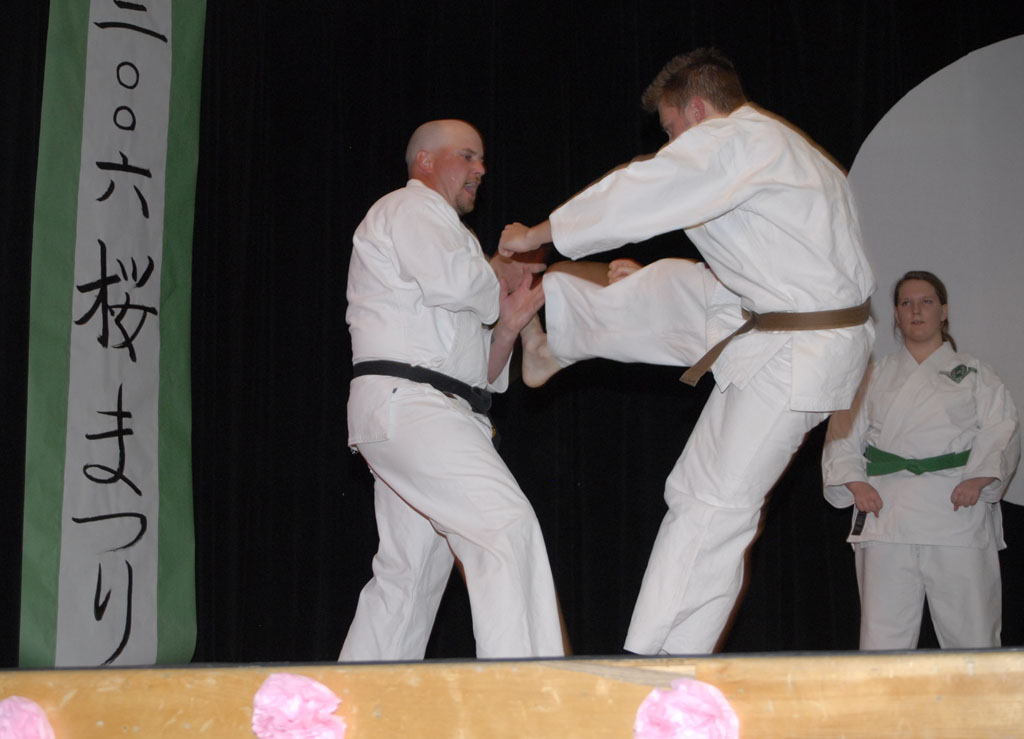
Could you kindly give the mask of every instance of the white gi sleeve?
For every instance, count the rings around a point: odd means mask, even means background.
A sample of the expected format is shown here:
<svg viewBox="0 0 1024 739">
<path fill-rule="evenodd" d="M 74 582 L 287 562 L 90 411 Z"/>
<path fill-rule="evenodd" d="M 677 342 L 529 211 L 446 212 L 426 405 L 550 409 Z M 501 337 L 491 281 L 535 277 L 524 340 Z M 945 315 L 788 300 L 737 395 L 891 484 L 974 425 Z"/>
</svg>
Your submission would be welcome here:
<svg viewBox="0 0 1024 739">
<path fill-rule="evenodd" d="M 763 184 L 756 173 L 764 163 L 757 160 L 763 152 L 751 145 L 739 152 L 737 138 L 726 124 L 722 127 L 703 124 L 685 132 L 650 159 L 634 162 L 609 174 L 556 209 L 550 216 L 553 242 L 559 252 L 572 259 L 616 248 L 626 243 L 642 241 L 662 233 L 692 227 L 715 218 L 743 203 Z"/>
<path fill-rule="evenodd" d="M 855 504 L 853 493 L 846 486 L 847 482 L 867 481 L 866 462 L 863 453 L 866 446 L 864 438 L 869 426 L 867 415 L 867 395 L 870 388 L 870 379 L 874 370 L 874 363 L 869 365 L 850 410 L 835 412 L 830 418 L 822 458 L 822 468 L 825 499 L 834 507 L 843 508 Z"/>
<path fill-rule="evenodd" d="M 987 502 L 996 502 L 1002 497 L 1006 486 L 1018 464 L 1021 449 L 1017 413 L 1014 402 L 1005 386 L 993 370 L 979 361 L 975 386 L 975 399 L 979 429 L 973 441 L 971 451 L 962 479 L 981 477 L 996 477 L 996 481 L 982 490 L 980 500 Z"/>
<path fill-rule="evenodd" d="M 466 310 L 475 312 L 484 324 L 493 324 L 499 317 L 499 281 L 474 236 L 461 222 L 453 209 L 445 203 L 423 198 L 413 206 L 400 208 L 393 214 L 392 235 L 400 276 L 417 284 L 421 290 L 424 306 L 441 308 L 454 312 Z"/>
<path fill-rule="evenodd" d="M 515 353 L 512 351 L 505 363 L 501 372 L 493 382 L 488 382 L 486 386 L 487 390 L 493 393 L 503 393 L 507 391 L 509 384 L 509 377 L 511 361 Z M 489 343 L 494 329 L 490 329 L 486 331 L 486 338 Z"/>
</svg>

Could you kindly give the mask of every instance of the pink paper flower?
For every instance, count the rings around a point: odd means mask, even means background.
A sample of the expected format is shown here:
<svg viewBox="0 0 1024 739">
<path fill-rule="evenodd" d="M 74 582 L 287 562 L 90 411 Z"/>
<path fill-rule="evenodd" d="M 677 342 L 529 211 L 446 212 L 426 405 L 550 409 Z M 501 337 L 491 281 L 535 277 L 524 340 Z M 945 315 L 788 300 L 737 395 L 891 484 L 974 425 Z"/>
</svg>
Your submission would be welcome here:
<svg viewBox="0 0 1024 739">
<path fill-rule="evenodd" d="M 0 739 L 54 739 L 54 732 L 43 709 L 35 701 L 19 696 L 12 696 L 0 701 Z"/>
<path fill-rule="evenodd" d="M 682 678 L 672 681 L 672 690 L 655 689 L 648 695 L 639 707 L 634 725 L 634 739 L 738 739 L 739 719 L 720 690 L 709 684 L 693 679 Z"/>
<path fill-rule="evenodd" d="M 252 723 L 252 731 L 261 739 L 343 739 L 347 725 L 341 717 L 332 715 L 341 701 L 332 691 L 320 682 L 304 676 L 288 673 L 275 673 L 268 676 L 255 695 Z"/>
</svg>

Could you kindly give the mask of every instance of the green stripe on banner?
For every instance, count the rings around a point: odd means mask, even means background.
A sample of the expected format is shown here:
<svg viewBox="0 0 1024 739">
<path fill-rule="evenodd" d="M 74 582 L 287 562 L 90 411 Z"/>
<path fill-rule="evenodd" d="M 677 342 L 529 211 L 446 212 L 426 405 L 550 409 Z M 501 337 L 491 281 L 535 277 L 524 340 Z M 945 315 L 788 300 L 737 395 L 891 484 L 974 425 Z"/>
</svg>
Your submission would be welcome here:
<svg viewBox="0 0 1024 739">
<path fill-rule="evenodd" d="M 89 4 L 78 2 L 51 2 L 41 114 L 34 217 L 27 403 L 25 492 L 19 664 L 26 667 L 53 666 L 55 654 L 59 560 L 60 553 L 72 292 L 68 289 L 73 280 L 86 47 Z"/>
<path fill-rule="evenodd" d="M 159 471 L 160 491 L 158 589 L 158 664 L 189 662 L 196 640 L 196 611 L 194 577 L 194 543 L 191 464 L 191 375 L 190 368 L 192 243 L 196 176 L 198 165 L 198 141 L 205 1 L 176 3 L 173 24 L 173 69 L 169 118 L 163 269 L 161 291 L 161 346 L 181 349 L 161 352 Z"/>
</svg>

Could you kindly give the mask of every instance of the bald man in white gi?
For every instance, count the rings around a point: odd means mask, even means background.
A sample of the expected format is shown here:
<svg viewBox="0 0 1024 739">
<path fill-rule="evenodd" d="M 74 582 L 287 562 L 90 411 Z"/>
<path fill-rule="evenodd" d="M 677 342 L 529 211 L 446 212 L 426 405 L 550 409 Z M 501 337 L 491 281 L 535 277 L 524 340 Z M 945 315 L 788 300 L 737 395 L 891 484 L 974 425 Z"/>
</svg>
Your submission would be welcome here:
<svg viewBox="0 0 1024 739">
<path fill-rule="evenodd" d="M 532 229 L 518 223 L 506 227 L 499 249 L 505 255 L 532 250 L 550 241 L 562 255 L 574 259 L 682 228 L 700 251 L 710 271 L 749 313 L 743 331 L 684 376 L 691 383 L 710 363 L 717 385 L 665 485 L 667 512 L 657 536 L 625 642 L 627 651 L 646 654 L 695 654 L 711 652 L 719 642 L 741 589 L 744 552 L 754 539 L 764 499 L 810 430 L 835 410 L 849 407 L 875 339 L 867 302 L 876 284 L 863 250 L 852 197 L 843 172 L 795 129 L 748 104 L 732 63 L 715 50 L 701 49 L 672 59 L 644 93 L 644 108 L 657 112 L 670 141 L 654 157 L 617 169 L 573 198 Z M 711 314 L 720 301 L 706 301 L 697 288 L 664 291 L 665 310 L 676 315 L 694 306 Z M 561 277 L 555 274 L 544 285 L 550 306 Z M 573 332 L 574 325 L 553 326 L 549 318 L 548 331 Z"/>
<path fill-rule="evenodd" d="M 374 476 L 374 501 L 380 544 L 373 561 L 373 577 L 361 592 L 355 615 L 339 657 L 340 661 L 421 660 L 455 559 L 461 561 L 469 594 L 478 657 L 513 658 L 563 655 L 563 641 L 546 548 L 535 513 L 492 443 L 493 428 L 486 414 L 491 392 L 507 389 L 509 356 L 520 330 L 543 303 L 543 293 L 527 279 L 542 266 L 485 258 L 478 240 L 459 218 L 473 209 L 478 188 L 485 171 L 480 133 L 464 121 L 444 120 L 425 123 L 414 133 L 407 148 L 408 184 L 375 202 L 354 234 L 347 293 L 354 368 L 348 407 L 349 444 L 363 456 Z"/>
</svg>

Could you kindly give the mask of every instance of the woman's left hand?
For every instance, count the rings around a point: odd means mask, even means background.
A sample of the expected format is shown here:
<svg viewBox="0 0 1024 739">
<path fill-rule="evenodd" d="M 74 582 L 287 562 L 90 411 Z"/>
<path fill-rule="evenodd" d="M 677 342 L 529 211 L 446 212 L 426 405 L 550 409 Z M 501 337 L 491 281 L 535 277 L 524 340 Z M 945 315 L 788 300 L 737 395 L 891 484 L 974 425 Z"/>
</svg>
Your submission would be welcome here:
<svg viewBox="0 0 1024 739">
<path fill-rule="evenodd" d="M 976 504 L 983 488 L 995 481 L 994 477 L 980 477 L 965 480 L 958 484 L 954 489 L 951 496 L 951 501 L 955 511 L 962 507 L 969 507 Z"/>
</svg>

